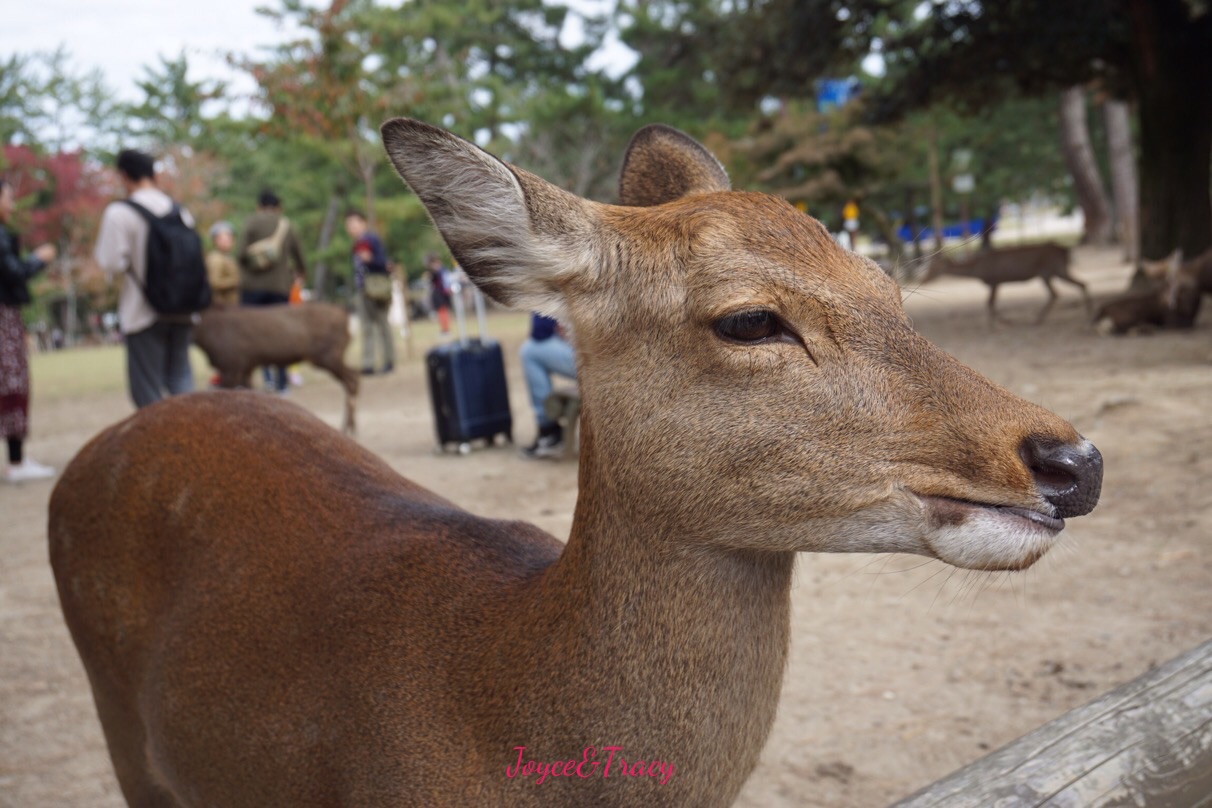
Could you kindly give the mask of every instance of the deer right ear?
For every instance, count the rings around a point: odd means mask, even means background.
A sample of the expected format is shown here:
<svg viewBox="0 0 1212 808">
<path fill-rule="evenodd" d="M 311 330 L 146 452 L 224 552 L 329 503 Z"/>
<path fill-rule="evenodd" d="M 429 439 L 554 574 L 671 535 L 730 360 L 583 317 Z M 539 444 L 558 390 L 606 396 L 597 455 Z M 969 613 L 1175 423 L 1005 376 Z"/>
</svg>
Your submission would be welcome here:
<svg viewBox="0 0 1212 808">
<path fill-rule="evenodd" d="M 396 170 L 422 202 L 461 267 L 482 291 L 504 305 L 560 316 L 563 306 L 562 288 L 568 279 L 594 266 L 591 248 L 595 223 L 586 202 L 530 174 L 510 166 L 471 143 L 448 132 L 415 120 L 399 118 L 384 122 L 381 132 L 386 151 Z"/>
<path fill-rule="evenodd" d="M 724 168 L 706 148 L 679 130 L 664 125 L 654 124 L 640 129 L 633 136 L 626 150 L 619 180 L 619 205 L 642 207 L 664 204 L 690 194 L 730 190 L 730 182 Z"/>
</svg>

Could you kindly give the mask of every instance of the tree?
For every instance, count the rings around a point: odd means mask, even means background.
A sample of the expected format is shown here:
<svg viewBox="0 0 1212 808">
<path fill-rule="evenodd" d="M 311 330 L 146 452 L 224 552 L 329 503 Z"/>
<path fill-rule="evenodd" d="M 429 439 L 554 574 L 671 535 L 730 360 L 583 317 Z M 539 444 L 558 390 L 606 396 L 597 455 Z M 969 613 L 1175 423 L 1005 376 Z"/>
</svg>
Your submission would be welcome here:
<svg viewBox="0 0 1212 808">
<path fill-rule="evenodd" d="M 1096 82 L 1113 95 L 1133 101 L 1139 124 L 1140 238 L 1143 257 L 1160 258 L 1177 246 L 1194 255 L 1212 245 L 1212 103 L 1212 13 L 1203 0 L 1072 0 L 1061 5 L 1047 0 L 933 0 L 927 4 L 905 0 L 709 0 L 653 3 L 634 0 L 635 5 L 672 9 L 668 27 L 676 28 L 680 19 L 698 20 L 705 12 L 714 22 L 697 30 L 712 30 L 721 41 L 695 40 L 708 59 L 718 56 L 716 72 L 725 97 L 743 105 L 769 95 L 811 95 L 813 81 L 831 67 L 855 68 L 860 58 L 874 51 L 883 58 L 888 73 L 870 107 L 875 120 L 890 121 L 943 100 L 979 110 L 1005 98 L 1007 90 L 1029 97 L 1048 96 L 1073 85 Z"/>
<path fill-rule="evenodd" d="M 23 117 L 23 142 L 53 152 L 60 152 L 90 144 L 112 143 L 112 133 L 121 126 L 112 95 L 99 70 L 81 72 L 73 67 L 66 49 L 62 47 L 52 52 L 36 53 L 24 62 L 26 73 L 21 85 L 26 97 L 20 110 Z"/>
<path fill-rule="evenodd" d="M 1103 103 L 1105 126 L 1107 133 L 1110 169 L 1118 239 L 1124 249 L 1124 259 L 1134 264 L 1138 257 L 1137 223 L 1139 214 L 1138 207 L 1138 190 L 1132 144 L 1129 109 L 1125 102 L 1109 99 Z"/>
<path fill-rule="evenodd" d="M 1198 254 L 1212 244 L 1212 196 L 1208 193 L 1212 166 L 1212 55 L 1212 16 L 1204 3 L 1185 0 L 1076 0 L 1060 5 L 1042 0 L 1009 0 L 997 4 L 963 1 L 931 4 L 928 17 L 919 25 L 908 25 L 885 46 L 894 80 L 884 97 L 891 108 L 919 105 L 944 96 L 976 107 L 987 103 L 996 84 L 1010 79 L 1019 92 L 1035 95 L 1094 80 L 1114 95 L 1133 100 L 1139 121 L 1140 240 L 1142 256 L 1157 260 L 1179 246 L 1188 254 Z"/>
<path fill-rule="evenodd" d="M 1088 132 L 1085 90 L 1080 85 L 1065 89 L 1060 95 L 1060 127 L 1065 160 L 1074 181 L 1075 192 L 1084 215 L 1083 243 L 1106 245 L 1111 241 L 1113 229 L 1109 198 L 1103 185 Z"/>
<path fill-rule="evenodd" d="M 77 298 L 82 286 L 88 296 L 106 297 L 104 278 L 91 260 L 92 244 L 104 209 L 113 195 L 113 186 L 102 170 L 79 151 L 61 152 L 45 156 L 28 146 L 6 146 L 3 153 L 6 171 L 14 185 L 14 195 L 24 210 L 28 223 L 26 234 L 31 243 L 55 243 L 61 255 L 56 263 L 57 273 L 48 281 L 66 297 L 66 315 L 64 329 L 69 343 L 75 340 L 77 333 Z"/>
<path fill-rule="evenodd" d="M 243 60 L 239 64 L 248 70 L 261 88 L 261 100 L 269 113 L 264 129 L 278 137 L 305 136 L 313 139 L 317 147 L 324 149 L 362 185 L 367 218 L 374 220 L 375 195 L 374 178 L 382 159 L 376 136 L 377 123 L 387 105 L 386 91 L 364 67 L 371 54 L 361 30 L 359 12 L 366 12 L 367 0 L 334 0 L 327 8 L 313 8 L 291 0 L 284 0 L 281 10 L 261 12 L 280 19 L 290 18 L 303 33 L 300 37 L 274 49 L 272 58 L 264 61 Z"/>
<path fill-rule="evenodd" d="M 169 59 L 161 56 L 159 66 L 143 66 L 144 77 L 137 81 L 137 86 L 143 95 L 143 100 L 137 104 L 122 105 L 121 112 L 134 126 L 134 132 L 128 132 L 128 144 L 141 146 L 149 151 L 158 152 L 174 147 L 205 148 L 208 140 L 208 121 L 203 109 L 207 104 L 223 99 L 226 88 L 224 83 L 216 81 L 191 82 L 188 77 L 189 67 L 187 56 L 182 52 L 176 59 Z"/>
<path fill-rule="evenodd" d="M 29 56 L 14 54 L 0 62 L 0 143 L 8 144 L 19 141 L 29 143 L 35 139 L 29 127 L 30 119 L 30 103 L 33 91 Z"/>
</svg>

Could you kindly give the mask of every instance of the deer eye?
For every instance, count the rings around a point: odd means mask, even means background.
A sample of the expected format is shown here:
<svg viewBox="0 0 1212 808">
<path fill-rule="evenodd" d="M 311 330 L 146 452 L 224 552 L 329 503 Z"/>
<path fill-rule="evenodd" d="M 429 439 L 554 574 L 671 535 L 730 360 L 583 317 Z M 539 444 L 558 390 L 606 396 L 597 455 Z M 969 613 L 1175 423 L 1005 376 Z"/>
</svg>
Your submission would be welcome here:
<svg viewBox="0 0 1212 808">
<path fill-rule="evenodd" d="M 775 339 L 786 334 L 781 322 L 771 311 L 758 309 L 733 313 L 718 320 L 715 325 L 715 331 L 721 338 L 731 341 L 743 343 L 760 343 Z"/>
</svg>

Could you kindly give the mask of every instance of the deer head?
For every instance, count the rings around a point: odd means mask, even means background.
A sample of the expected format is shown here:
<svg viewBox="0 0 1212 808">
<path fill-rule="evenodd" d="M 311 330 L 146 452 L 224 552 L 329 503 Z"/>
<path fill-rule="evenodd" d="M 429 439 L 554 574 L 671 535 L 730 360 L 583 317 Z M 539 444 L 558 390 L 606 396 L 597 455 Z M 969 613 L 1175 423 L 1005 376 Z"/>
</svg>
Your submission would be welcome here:
<svg viewBox="0 0 1212 808">
<path fill-rule="evenodd" d="M 600 504 L 678 544 L 771 551 L 917 552 L 963 567 L 1012 570 L 1030 565 L 1048 549 L 1066 517 L 1087 513 L 1096 504 L 1102 479 L 1099 452 L 1061 418 L 994 385 L 918 336 L 902 309 L 899 288 L 876 264 L 836 245 L 822 225 L 775 196 L 732 191 L 724 170 L 700 144 L 668 127 L 648 127 L 635 135 L 624 162 L 619 207 L 580 199 L 438 128 L 398 118 L 381 129 L 387 152 L 402 177 L 420 197 L 459 263 L 481 289 L 505 305 L 541 311 L 573 324 L 583 405 L 582 498 L 590 479 Z"/>
</svg>

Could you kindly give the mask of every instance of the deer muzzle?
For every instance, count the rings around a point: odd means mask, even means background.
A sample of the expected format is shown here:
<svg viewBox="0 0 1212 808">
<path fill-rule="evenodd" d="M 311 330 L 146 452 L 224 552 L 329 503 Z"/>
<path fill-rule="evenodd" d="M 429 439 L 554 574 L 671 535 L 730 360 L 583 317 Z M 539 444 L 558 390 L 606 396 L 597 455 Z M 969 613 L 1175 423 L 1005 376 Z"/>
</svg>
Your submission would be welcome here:
<svg viewBox="0 0 1212 808">
<path fill-rule="evenodd" d="M 1029 437 L 1019 447 L 1020 457 L 1029 471 L 1041 496 L 1054 507 L 1058 518 L 1081 516 L 1091 512 L 1099 500 L 1103 475 L 1103 461 L 1100 452 L 1090 441 L 1083 439 L 1074 445 L 1056 441 Z"/>
</svg>

